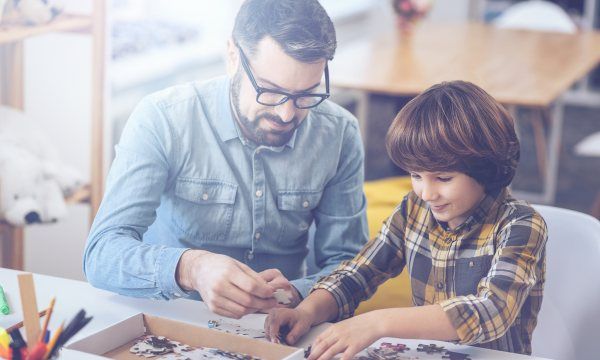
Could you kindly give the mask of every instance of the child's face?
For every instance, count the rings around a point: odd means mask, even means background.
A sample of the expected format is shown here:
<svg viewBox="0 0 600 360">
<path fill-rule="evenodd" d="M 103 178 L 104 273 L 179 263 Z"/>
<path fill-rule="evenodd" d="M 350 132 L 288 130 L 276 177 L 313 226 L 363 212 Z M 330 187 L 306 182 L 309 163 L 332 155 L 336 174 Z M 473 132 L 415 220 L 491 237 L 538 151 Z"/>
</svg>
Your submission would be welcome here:
<svg viewBox="0 0 600 360">
<path fill-rule="evenodd" d="M 447 223 L 452 230 L 464 222 L 475 208 L 485 196 L 484 187 L 474 179 L 464 173 L 456 172 L 411 172 L 411 179 L 414 192 L 424 201 L 427 202 L 436 220 Z"/>
</svg>

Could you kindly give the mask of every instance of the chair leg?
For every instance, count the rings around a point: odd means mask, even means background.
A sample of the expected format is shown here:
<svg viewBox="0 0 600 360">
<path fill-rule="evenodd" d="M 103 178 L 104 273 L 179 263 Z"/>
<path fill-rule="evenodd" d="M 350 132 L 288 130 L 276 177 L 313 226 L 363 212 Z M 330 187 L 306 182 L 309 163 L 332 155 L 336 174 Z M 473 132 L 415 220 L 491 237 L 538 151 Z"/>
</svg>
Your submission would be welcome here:
<svg viewBox="0 0 600 360">
<path fill-rule="evenodd" d="M 547 175 L 547 165 L 546 161 L 547 153 L 547 144 L 545 132 L 546 117 L 544 116 L 546 115 L 543 109 L 532 109 L 533 115 L 531 118 L 534 139 L 536 150 L 536 154 L 538 169 L 542 182 Z"/>
<path fill-rule="evenodd" d="M 596 196 L 596 198 L 593 205 L 592 204 L 591 212 L 590 212 L 592 216 L 600 220 L 600 191 L 599 191 Z"/>
</svg>

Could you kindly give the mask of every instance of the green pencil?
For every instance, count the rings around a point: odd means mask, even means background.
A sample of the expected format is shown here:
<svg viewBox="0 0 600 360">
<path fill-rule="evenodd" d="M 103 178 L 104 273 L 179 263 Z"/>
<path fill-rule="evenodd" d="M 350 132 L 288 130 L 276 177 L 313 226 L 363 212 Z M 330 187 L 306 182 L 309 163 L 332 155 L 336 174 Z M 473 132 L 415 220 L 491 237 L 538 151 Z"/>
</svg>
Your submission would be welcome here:
<svg viewBox="0 0 600 360">
<path fill-rule="evenodd" d="M 5 315 L 7 315 L 10 313 L 10 309 L 3 290 L 2 286 L 0 286 L 0 312 Z"/>
</svg>

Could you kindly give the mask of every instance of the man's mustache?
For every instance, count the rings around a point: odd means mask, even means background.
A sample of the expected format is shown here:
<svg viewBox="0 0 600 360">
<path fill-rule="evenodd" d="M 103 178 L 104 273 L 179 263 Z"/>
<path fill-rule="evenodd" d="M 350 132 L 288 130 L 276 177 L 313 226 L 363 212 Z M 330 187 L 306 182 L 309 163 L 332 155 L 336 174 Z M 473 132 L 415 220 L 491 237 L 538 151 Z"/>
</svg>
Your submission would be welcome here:
<svg viewBox="0 0 600 360">
<path fill-rule="evenodd" d="M 270 121 L 274 122 L 283 127 L 289 125 L 290 123 L 295 124 L 297 123 L 297 118 L 295 117 L 290 121 L 289 122 L 285 122 L 277 115 L 272 114 L 268 113 L 264 113 L 260 115 L 259 114 L 258 118 L 264 118 Z"/>
</svg>

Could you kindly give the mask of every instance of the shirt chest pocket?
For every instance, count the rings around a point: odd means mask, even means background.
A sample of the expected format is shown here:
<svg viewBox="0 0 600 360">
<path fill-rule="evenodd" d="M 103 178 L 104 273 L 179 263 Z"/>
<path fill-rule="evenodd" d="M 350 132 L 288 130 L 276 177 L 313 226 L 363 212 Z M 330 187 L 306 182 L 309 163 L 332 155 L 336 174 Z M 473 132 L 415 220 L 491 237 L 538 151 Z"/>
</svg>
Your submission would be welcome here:
<svg viewBox="0 0 600 360">
<path fill-rule="evenodd" d="M 479 283 L 489 272 L 493 255 L 485 255 L 477 257 L 457 259 L 456 262 L 454 278 L 455 284 L 455 291 L 457 296 L 463 296 L 473 294 L 477 294 L 477 288 Z"/>
<path fill-rule="evenodd" d="M 178 179 L 175 188 L 175 197 L 173 209 L 173 221 L 180 230 L 188 237 L 184 240 L 192 243 L 197 242 L 215 241 L 219 242 L 225 240 L 231 226 L 238 185 L 218 180 L 202 179 Z"/>
<path fill-rule="evenodd" d="M 294 242 L 306 234 L 313 220 L 312 210 L 317 207 L 322 196 L 323 191 L 279 191 L 277 197 L 277 208 L 278 206 L 281 222 L 281 230 L 279 240 L 285 242 Z"/>
</svg>

